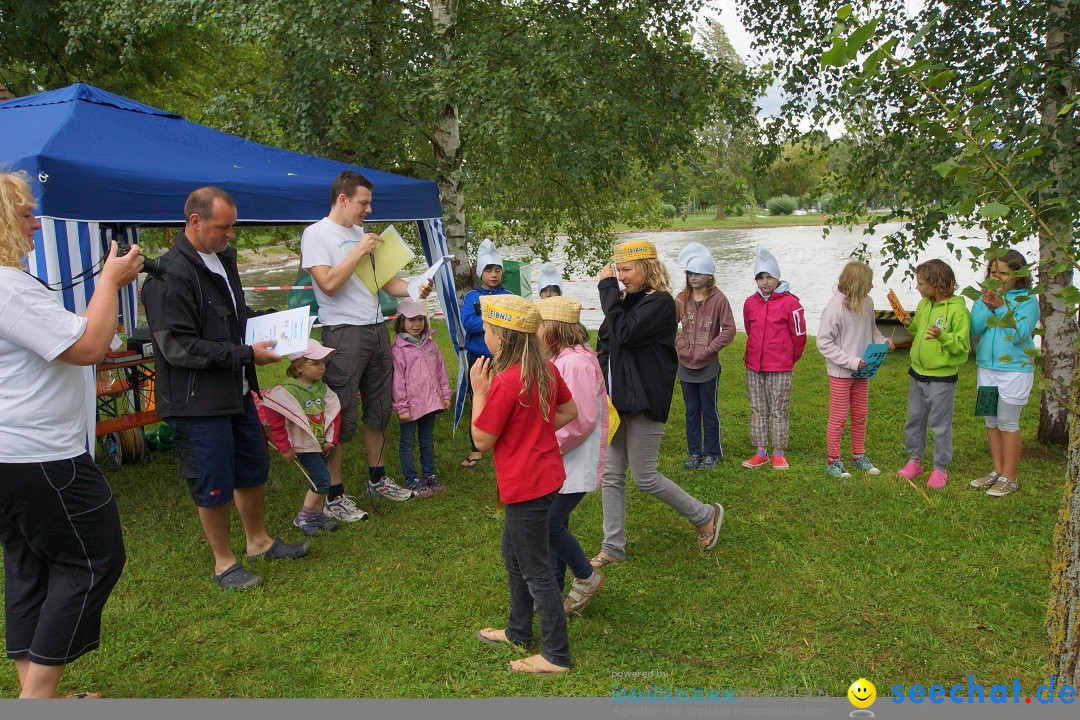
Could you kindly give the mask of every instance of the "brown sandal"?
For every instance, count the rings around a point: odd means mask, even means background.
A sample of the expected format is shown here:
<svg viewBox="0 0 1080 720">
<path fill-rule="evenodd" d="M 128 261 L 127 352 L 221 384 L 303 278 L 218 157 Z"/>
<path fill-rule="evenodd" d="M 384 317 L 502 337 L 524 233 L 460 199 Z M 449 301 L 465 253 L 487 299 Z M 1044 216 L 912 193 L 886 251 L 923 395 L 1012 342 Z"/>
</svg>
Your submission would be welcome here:
<svg viewBox="0 0 1080 720">
<path fill-rule="evenodd" d="M 724 509 L 722 505 L 714 502 L 713 507 L 715 508 L 711 530 L 697 533 L 697 544 L 704 549 L 713 549 L 718 541 L 719 531 L 723 521 L 724 513 Z"/>
<path fill-rule="evenodd" d="M 590 563 L 595 570 L 599 570 L 608 565 L 618 564 L 624 561 L 617 560 L 606 555 L 602 551 L 590 559 Z"/>
</svg>

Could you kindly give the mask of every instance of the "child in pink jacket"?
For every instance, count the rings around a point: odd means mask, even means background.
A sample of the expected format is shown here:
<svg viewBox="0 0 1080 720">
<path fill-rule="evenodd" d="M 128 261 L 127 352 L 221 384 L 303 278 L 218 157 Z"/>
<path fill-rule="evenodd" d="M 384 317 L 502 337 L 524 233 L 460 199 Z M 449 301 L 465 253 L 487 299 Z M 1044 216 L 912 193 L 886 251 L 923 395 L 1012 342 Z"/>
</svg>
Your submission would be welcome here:
<svg viewBox="0 0 1080 720">
<path fill-rule="evenodd" d="M 299 463 L 310 485 L 302 507 L 293 522 L 305 535 L 318 535 L 322 532 L 335 530 L 339 527 L 323 513 L 324 501 L 332 482 L 325 455 L 339 441 L 340 425 L 340 400 L 323 382 L 326 366 L 325 360 L 336 352 L 309 338 L 307 350 L 287 356 L 291 363 L 287 371 L 288 379 L 264 393 L 262 404 L 270 430 L 271 441 L 286 461 Z"/>
<path fill-rule="evenodd" d="M 767 449 L 770 418 L 772 422 L 773 453 L 771 465 L 775 470 L 786 470 L 790 467 L 784 455 L 789 435 L 789 412 L 792 389 L 793 367 L 803 354 L 807 342 L 804 311 L 798 298 L 790 293 L 788 283 L 780 281 L 780 272 L 777 260 L 766 248 L 758 247 L 754 270 L 757 291 L 746 300 L 743 307 L 744 327 L 747 334 L 745 357 L 747 387 L 751 408 L 750 438 L 757 447 L 756 454 L 742 463 L 743 467 L 754 468 L 769 464 Z"/>
<path fill-rule="evenodd" d="M 430 329 L 426 313 L 421 302 L 408 298 L 399 303 L 392 350 L 394 369 L 392 395 L 393 410 L 398 414 L 400 427 L 399 458 L 407 488 L 423 499 L 447 490 L 436 475 L 433 431 L 437 414 L 449 408 L 451 396 L 447 371 L 440 350 L 432 338 L 434 331 Z M 413 450 L 418 435 L 422 477 L 418 475 L 413 459 Z"/>
</svg>

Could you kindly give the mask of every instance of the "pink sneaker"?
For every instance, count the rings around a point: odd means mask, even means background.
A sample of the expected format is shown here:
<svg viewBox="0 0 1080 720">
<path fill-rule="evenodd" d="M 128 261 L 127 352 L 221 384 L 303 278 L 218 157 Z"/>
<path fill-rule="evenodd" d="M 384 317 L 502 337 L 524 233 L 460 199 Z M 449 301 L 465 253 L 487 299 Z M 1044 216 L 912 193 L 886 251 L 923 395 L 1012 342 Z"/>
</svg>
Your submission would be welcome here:
<svg viewBox="0 0 1080 720">
<path fill-rule="evenodd" d="M 917 459 L 911 458 L 903 468 L 897 472 L 898 477 L 910 480 L 922 474 L 924 471 L 920 463 Z"/>
<path fill-rule="evenodd" d="M 927 487 L 938 490 L 942 489 L 946 486 L 947 480 L 946 472 L 942 470 L 934 469 L 929 476 L 927 483 Z"/>
</svg>

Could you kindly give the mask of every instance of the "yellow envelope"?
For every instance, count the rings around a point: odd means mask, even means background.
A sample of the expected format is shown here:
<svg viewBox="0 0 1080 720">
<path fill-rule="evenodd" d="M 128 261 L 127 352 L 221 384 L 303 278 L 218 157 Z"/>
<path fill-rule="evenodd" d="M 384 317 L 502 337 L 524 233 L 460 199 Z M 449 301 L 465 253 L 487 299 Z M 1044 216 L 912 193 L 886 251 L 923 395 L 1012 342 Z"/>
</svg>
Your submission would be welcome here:
<svg viewBox="0 0 1080 720">
<path fill-rule="evenodd" d="M 380 236 L 382 240 L 378 245 L 373 253 L 375 264 L 374 270 L 370 258 L 364 258 L 356 268 L 355 273 L 373 295 L 384 285 L 399 272 L 413 262 L 414 254 L 394 227 L 390 224 Z"/>
<path fill-rule="evenodd" d="M 607 400 L 609 417 L 608 415 L 608 434 L 607 441 L 610 446 L 612 440 L 620 425 L 620 420 L 619 415 L 608 396 Z"/>
</svg>

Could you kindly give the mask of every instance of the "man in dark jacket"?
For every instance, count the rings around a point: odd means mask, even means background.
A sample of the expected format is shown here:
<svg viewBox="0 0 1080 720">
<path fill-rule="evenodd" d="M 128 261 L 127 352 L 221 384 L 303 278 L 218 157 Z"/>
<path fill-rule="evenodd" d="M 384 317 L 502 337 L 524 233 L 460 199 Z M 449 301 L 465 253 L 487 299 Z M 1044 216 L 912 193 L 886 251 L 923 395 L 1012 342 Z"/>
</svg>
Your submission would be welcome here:
<svg viewBox="0 0 1080 720">
<path fill-rule="evenodd" d="M 247 318 L 254 313 L 246 305 L 236 264 L 236 251 L 229 246 L 237 216 L 236 203 L 227 192 L 212 186 L 193 191 L 185 204 L 186 226 L 174 239 L 174 255 L 166 272 L 164 297 L 155 324 L 154 339 L 159 351 L 155 389 L 156 410 L 162 419 L 180 418 L 186 423 L 198 476 L 188 484 L 215 561 L 214 582 L 224 588 L 241 589 L 261 584 L 263 578 L 246 570 L 236 559 L 229 542 L 230 504 L 234 500 L 245 532 L 247 558 L 299 558 L 307 553 L 308 543 L 287 544 L 266 534 L 263 509 L 269 464 L 261 425 L 250 391 L 259 392 L 255 366 L 282 360 L 271 350 L 275 341 L 242 344 Z"/>
</svg>

